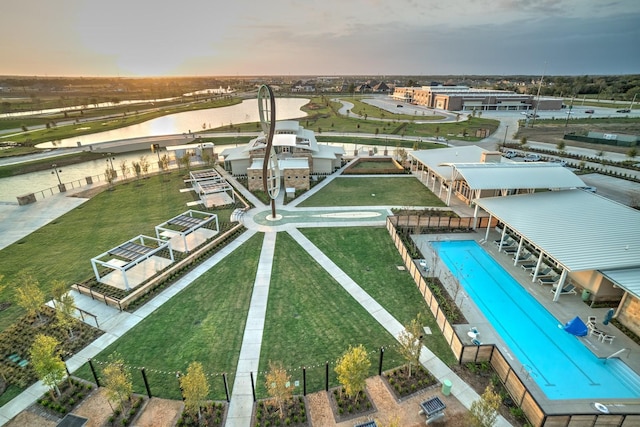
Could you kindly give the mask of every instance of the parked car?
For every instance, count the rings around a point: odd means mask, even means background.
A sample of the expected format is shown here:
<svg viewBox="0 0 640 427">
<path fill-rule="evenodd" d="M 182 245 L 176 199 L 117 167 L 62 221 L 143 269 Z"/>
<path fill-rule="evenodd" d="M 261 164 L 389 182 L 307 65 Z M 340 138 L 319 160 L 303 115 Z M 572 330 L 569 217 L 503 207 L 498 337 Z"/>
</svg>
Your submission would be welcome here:
<svg viewBox="0 0 640 427">
<path fill-rule="evenodd" d="M 397 104 L 397 108 L 401 108 L 404 106 L 401 104 Z"/>
<path fill-rule="evenodd" d="M 629 109 L 620 109 L 615 112 L 619 113 L 629 113 L 632 111 Z"/>
<path fill-rule="evenodd" d="M 518 153 L 516 151 L 510 150 L 504 153 L 504 157 L 505 157 L 510 159 L 518 156 Z"/>
<path fill-rule="evenodd" d="M 593 110 L 585 110 L 585 113 L 588 114 L 593 114 L 596 112 Z"/>
<path fill-rule="evenodd" d="M 558 158 L 550 160 L 551 163 L 556 163 L 561 165 L 562 166 L 566 166 L 567 164 L 567 162 L 563 159 L 556 159 Z"/>
<path fill-rule="evenodd" d="M 541 160 L 541 156 L 537 154 L 528 154 L 524 157 L 524 161 L 527 162 L 536 162 Z"/>
</svg>

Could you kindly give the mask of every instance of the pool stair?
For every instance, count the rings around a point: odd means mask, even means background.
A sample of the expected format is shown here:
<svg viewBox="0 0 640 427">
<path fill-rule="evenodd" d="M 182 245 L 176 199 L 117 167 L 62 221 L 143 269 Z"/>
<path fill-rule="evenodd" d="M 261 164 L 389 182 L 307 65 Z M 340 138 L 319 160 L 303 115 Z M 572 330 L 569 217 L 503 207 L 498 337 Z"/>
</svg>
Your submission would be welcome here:
<svg viewBox="0 0 640 427">
<path fill-rule="evenodd" d="M 602 361 L 607 364 L 608 368 L 613 376 L 630 389 L 635 391 L 640 394 L 640 376 L 630 368 L 619 358 L 612 355 Z M 614 353 L 614 354 L 622 352 L 621 351 Z"/>
</svg>

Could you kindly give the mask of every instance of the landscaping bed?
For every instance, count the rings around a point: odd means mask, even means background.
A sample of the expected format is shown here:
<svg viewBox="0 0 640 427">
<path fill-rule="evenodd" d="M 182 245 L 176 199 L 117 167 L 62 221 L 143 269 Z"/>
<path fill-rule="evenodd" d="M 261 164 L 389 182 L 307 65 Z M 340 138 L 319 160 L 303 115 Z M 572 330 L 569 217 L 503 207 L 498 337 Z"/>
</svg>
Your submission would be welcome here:
<svg viewBox="0 0 640 427">
<path fill-rule="evenodd" d="M 80 380 L 75 378 L 69 378 L 58 385 L 61 394 L 58 396 L 53 392 L 47 393 L 36 402 L 49 413 L 55 416 L 62 418 L 74 409 L 91 393 L 94 388 L 92 384 Z"/>
<path fill-rule="evenodd" d="M 336 422 L 341 422 L 349 420 L 373 413 L 377 410 L 371 398 L 366 390 L 358 392 L 356 396 L 352 397 L 348 396 L 343 387 L 338 387 L 330 390 L 330 403 Z"/>
<path fill-rule="evenodd" d="M 305 398 L 301 396 L 295 396 L 283 402 L 282 413 L 279 406 L 271 399 L 259 401 L 255 407 L 252 426 L 258 427 L 277 426 L 305 427 L 310 426 Z"/>
<path fill-rule="evenodd" d="M 408 364 L 384 373 L 382 377 L 386 385 L 398 401 L 403 400 L 434 386 L 438 384 L 437 379 L 430 374 L 423 366 L 412 367 L 411 377 L 408 374 Z"/>
<path fill-rule="evenodd" d="M 224 426 L 227 412 L 228 405 L 226 403 L 214 402 L 209 402 L 206 406 L 201 408 L 201 419 L 198 421 L 198 414 L 185 411 L 182 414 L 176 425 L 179 427 L 197 426 L 216 427 L 220 427 Z"/>
</svg>

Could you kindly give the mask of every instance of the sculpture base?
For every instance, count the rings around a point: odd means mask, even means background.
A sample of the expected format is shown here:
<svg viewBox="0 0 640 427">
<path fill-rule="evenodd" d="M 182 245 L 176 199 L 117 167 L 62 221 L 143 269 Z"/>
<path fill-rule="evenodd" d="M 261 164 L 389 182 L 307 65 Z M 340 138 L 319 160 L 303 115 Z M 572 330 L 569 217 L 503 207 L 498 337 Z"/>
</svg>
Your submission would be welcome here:
<svg viewBox="0 0 640 427">
<path fill-rule="evenodd" d="M 266 220 L 271 221 L 277 221 L 282 219 L 283 217 L 282 215 L 278 214 L 275 215 L 275 217 L 270 214 L 266 216 Z"/>
</svg>

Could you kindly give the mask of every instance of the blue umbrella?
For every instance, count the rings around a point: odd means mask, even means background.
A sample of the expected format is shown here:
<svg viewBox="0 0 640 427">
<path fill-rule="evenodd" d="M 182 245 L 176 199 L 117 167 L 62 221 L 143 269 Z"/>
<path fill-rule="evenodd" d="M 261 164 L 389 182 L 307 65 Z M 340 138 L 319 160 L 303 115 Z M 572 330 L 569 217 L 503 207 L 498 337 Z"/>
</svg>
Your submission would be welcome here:
<svg viewBox="0 0 640 427">
<path fill-rule="evenodd" d="M 610 309 L 609 309 L 605 316 L 604 321 L 603 319 L 603 324 L 606 325 L 610 322 L 613 317 L 614 313 L 614 309 L 612 308 Z"/>
</svg>

